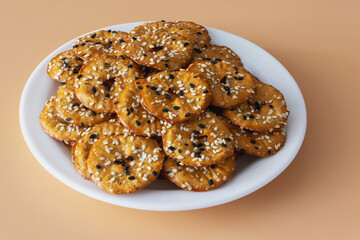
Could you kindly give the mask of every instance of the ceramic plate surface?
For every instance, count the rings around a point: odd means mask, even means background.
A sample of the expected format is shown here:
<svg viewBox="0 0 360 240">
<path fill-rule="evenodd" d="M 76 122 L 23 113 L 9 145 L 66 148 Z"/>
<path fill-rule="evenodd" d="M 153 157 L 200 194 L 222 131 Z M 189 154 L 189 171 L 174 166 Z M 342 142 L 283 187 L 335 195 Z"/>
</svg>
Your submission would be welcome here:
<svg viewBox="0 0 360 240">
<path fill-rule="evenodd" d="M 304 138 L 307 120 L 305 103 L 301 92 L 296 82 L 283 65 L 268 53 L 256 45 L 238 36 L 219 30 L 207 27 L 212 39 L 212 43 L 229 47 L 241 57 L 245 67 L 262 81 L 272 85 L 281 91 L 286 99 L 287 105 L 291 112 L 286 128 L 287 132 L 287 140 L 283 149 L 273 156 L 264 158 L 258 158 L 247 156 L 240 157 L 237 161 L 236 173 L 228 182 L 218 189 L 206 192 L 191 192 L 180 189 L 170 182 L 162 180 L 157 180 L 144 189 L 133 194 L 117 195 L 108 194 L 99 189 L 95 184 L 80 177 L 73 168 L 70 156 L 70 151 L 60 142 L 52 139 L 43 132 L 39 123 L 39 116 L 47 99 L 56 94 L 59 83 L 51 79 L 46 72 L 46 67 L 52 57 L 61 52 L 72 48 L 74 40 L 68 42 L 53 52 L 42 61 L 33 72 L 27 82 L 22 94 L 20 105 L 20 122 L 23 135 L 30 150 L 43 167 L 59 180 L 70 187 L 88 196 L 112 204 L 132 208 L 148 210 L 169 211 L 188 210 L 209 207 L 232 201 L 247 195 L 264 186 L 277 176 L 292 162 L 300 148 Z M 129 31 L 141 22 L 117 25 L 105 28 L 114 30 Z"/>
</svg>

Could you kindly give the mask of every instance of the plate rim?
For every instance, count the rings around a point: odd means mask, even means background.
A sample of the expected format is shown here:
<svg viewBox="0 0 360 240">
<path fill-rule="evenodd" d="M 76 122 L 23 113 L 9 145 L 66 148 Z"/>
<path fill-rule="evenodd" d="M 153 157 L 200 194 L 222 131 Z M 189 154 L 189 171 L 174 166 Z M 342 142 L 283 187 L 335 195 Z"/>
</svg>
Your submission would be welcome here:
<svg viewBox="0 0 360 240">
<path fill-rule="evenodd" d="M 248 40 L 234 34 L 218 29 L 205 26 L 208 29 L 219 31 L 223 34 L 229 34 L 235 38 L 239 38 L 254 47 L 258 48 L 270 57 L 272 61 L 274 61 L 282 67 L 287 77 L 293 81 L 300 95 L 300 104 L 304 109 L 304 113 L 302 121 L 304 125 L 300 135 L 296 136 L 299 140 L 294 151 L 286 158 L 289 159 L 285 164 L 270 176 L 262 181 L 262 183 L 253 188 L 249 189 L 238 194 L 234 194 L 227 198 L 211 199 L 203 203 L 197 203 L 190 207 L 186 206 L 173 208 L 164 206 L 156 205 L 155 207 L 143 206 L 139 206 L 135 204 L 115 202 L 109 198 L 105 199 L 99 196 L 90 194 L 84 190 L 79 186 L 75 185 L 58 171 L 49 166 L 49 164 L 44 160 L 39 151 L 33 144 L 28 130 L 25 126 L 25 108 L 26 104 L 25 101 L 29 92 L 30 81 L 34 76 L 38 70 L 44 63 L 48 61 L 47 59 L 61 48 L 77 39 L 77 37 L 68 41 L 57 48 L 42 60 L 33 71 L 26 82 L 22 92 L 19 107 L 19 118 L 21 130 L 26 143 L 31 152 L 35 158 L 40 164 L 46 170 L 57 179 L 69 187 L 85 195 L 98 200 L 118 206 L 129 207 L 127 208 L 155 211 L 177 211 L 192 210 L 206 208 L 228 203 L 246 196 L 265 186 L 278 176 L 287 168 L 297 155 L 301 147 L 305 137 L 307 126 L 307 111 L 305 101 L 302 93 L 296 81 L 288 71 L 281 63 L 281 62 L 261 47 L 253 43 Z M 126 25 L 133 24 L 141 24 L 148 21 L 142 22 L 133 22 L 114 25 L 105 27 L 89 32 L 90 33 L 95 31 L 112 28 L 120 28 Z M 86 33 L 79 36 L 79 37 L 88 34 Z"/>
</svg>

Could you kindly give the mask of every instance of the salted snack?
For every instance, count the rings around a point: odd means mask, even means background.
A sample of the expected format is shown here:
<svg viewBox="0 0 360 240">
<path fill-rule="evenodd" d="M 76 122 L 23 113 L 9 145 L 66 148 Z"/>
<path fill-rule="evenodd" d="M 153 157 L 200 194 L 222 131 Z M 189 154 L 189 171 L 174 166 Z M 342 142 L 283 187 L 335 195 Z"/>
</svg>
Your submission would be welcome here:
<svg viewBox="0 0 360 240">
<path fill-rule="evenodd" d="M 59 82 L 63 82 L 78 74 L 83 64 L 83 59 L 82 59 L 77 56 L 70 50 L 68 50 L 57 55 L 53 58 L 50 61 L 47 67 L 47 74 L 53 79 Z"/>
<path fill-rule="evenodd" d="M 149 77 L 141 81 L 138 87 L 141 103 L 147 111 L 159 118 L 167 121 L 173 124 L 185 122 L 196 117 L 205 111 L 206 107 L 209 105 L 211 98 L 210 86 L 208 82 L 197 75 L 197 74 L 186 71 L 178 71 L 170 72 L 164 71 Z"/>
<path fill-rule="evenodd" d="M 75 92 L 76 96 L 83 105 L 96 112 L 103 113 L 115 113 L 114 107 L 115 99 L 126 84 L 141 77 L 142 73 L 137 64 L 130 59 L 123 56 L 118 57 L 109 55 L 104 55 L 91 61 L 84 65 L 76 79 L 75 85 Z"/>
<path fill-rule="evenodd" d="M 176 22 L 172 22 L 178 26 L 183 27 L 184 27 L 192 31 L 195 36 L 195 38 L 194 49 L 199 51 L 199 50 L 207 48 L 210 44 L 211 37 L 210 36 L 206 28 L 200 25 L 193 22 L 187 21 L 174 21 Z"/>
<path fill-rule="evenodd" d="M 197 39 L 195 33 L 186 27 L 183 27 L 177 24 L 169 22 L 162 20 L 163 21 L 145 23 L 136 27 L 129 33 L 129 37 L 132 38 L 136 38 L 149 33 L 159 30 L 163 30 L 171 34 L 176 34 L 181 36 L 186 39 L 189 43 L 193 45 L 195 44 Z"/>
<path fill-rule="evenodd" d="M 91 175 L 92 181 L 105 191 L 111 193 L 116 194 L 131 193 L 140 190 L 148 185 L 157 178 L 162 168 L 165 155 L 162 150 L 154 140 L 138 136 L 130 136 L 118 135 L 116 136 L 107 136 L 100 138 L 92 147 L 88 159 L 88 169 Z"/>
<path fill-rule="evenodd" d="M 230 63 L 238 67 L 242 67 L 242 63 L 240 57 L 228 47 L 225 46 L 211 45 L 204 49 L 195 49 L 195 54 L 194 61 L 208 60 L 213 61 L 221 61 Z"/>
<path fill-rule="evenodd" d="M 122 46 L 128 38 L 128 33 L 120 31 L 101 30 L 96 32 L 88 34 L 82 37 L 78 38 L 73 46 L 73 52 L 78 56 L 87 61 L 91 60 L 105 54 L 117 55 L 121 55 L 121 48 Z"/>
<path fill-rule="evenodd" d="M 281 128 L 287 124 L 287 119 L 290 113 L 286 106 L 286 104 L 283 94 L 275 88 L 256 79 L 256 86 L 254 95 L 246 102 L 234 107 L 224 110 L 224 115 L 230 119 L 233 123 L 245 129 L 258 132 L 270 132 L 277 130 Z"/>
<path fill-rule="evenodd" d="M 218 188 L 224 184 L 228 179 L 230 179 L 235 169 L 235 162 L 236 158 L 234 154 L 225 159 L 223 162 L 204 167 L 196 167 L 188 166 L 171 158 L 167 158 L 164 163 L 163 171 L 163 175 L 168 179 L 179 187 L 186 190 L 199 192 L 212 190 Z"/>
<path fill-rule="evenodd" d="M 251 97 L 254 92 L 255 84 L 253 75 L 245 69 L 241 67 L 237 67 L 232 64 L 215 60 L 213 61 L 200 61 L 192 63 L 186 70 L 197 74 L 201 77 L 205 79 L 210 83 L 211 87 L 212 96 L 211 105 L 223 108 L 228 108 L 239 104 L 244 102 Z"/>
<path fill-rule="evenodd" d="M 88 156 L 91 148 L 94 143 L 100 139 L 100 137 L 106 136 L 123 134 L 127 136 L 131 132 L 125 128 L 120 122 L 116 122 L 115 120 L 111 120 L 111 121 L 98 124 L 92 127 L 88 130 L 86 134 L 76 141 L 73 146 L 71 156 L 74 167 L 81 176 L 86 179 L 90 179 L 90 175 L 88 171 L 87 162 Z"/>
<path fill-rule="evenodd" d="M 231 133 L 222 120 L 217 117 L 214 113 L 206 111 L 195 119 L 182 124 L 174 125 L 167 130 L 167 131 L 163 136 L 163 147 L 166 154 L 176 160 L 181 162 L 186 165 L 191 166 L 201 167 L 222 162 L 227 157 L 233 154 L 234 150 L 234 144 L 231 138 Z"/>
<path fill-rule="evenodd" d="M 171 33 L 163 29 L 161 29 L 140 36 L 132 37 L 126 42 L 123 52 L 133 60 L 139 64 L 160 70 L 167 70 L 171 71 L 186 67 L 193 57 L 193 46 L 187 39 L 175 33 Z"/>
<path fill-rule="evenodd" d="M 59 86 L 56 96 L 55 103 L 56 110 L 59 116 L 63 119 L 70 123 L 74 124 L 78 126 L 92 126 L 101 122 L 109 121 L 109 120 L 114 118 L 115 116 L 110 114 L 98 113 L 90 109 L 89 109 L 80 102 L 75 95 L 75 89 L 74 85 L 75 81 L 74 77 L 73 77 Z"/>
<path fill-rule="evenodd" d="M 286 132 L 283 128 L 277 131 L 274 131 L 270 133 L 260 133 L 247 130 L 233 124 L 230 120 L 223 116 L 222 119 L 231 132 L 234 140 L 235 146 L 235 150 L 241 152 L 251 155 L 261 157 L 265 157 L 273 155 L 278 152 L 282 148 L 285 143 L 286 139 Z"/>
<path fill-rule="evenodd" d="M 70 141 L 68 142 L 74 141 L 81 137 L 86 132 L 87 128 L 85 127 L 77 126 L 66 121 L 61 118 L 56 111 L 55 104 L 55 97 L 53 96 L 46 102 L 45 106 L 40 115 L 40 124 L 43 130 L 51 137 L 58 140 L 63 141 Z"/>
<path fill-rule="evenodd" d="M 119 31 L 103 30 L 84 35 L 76 40 L 72 49 L 61 53 L 52 58 L 47 68 L 48 75 L 60 83 L 56 95 L 48 101 L 40 115 L 40 124 L 44 131 L 53 138 L 61 141 L 66 147 L 71 149 L 71 158 L 75 169 L 83 178 L 90 180 L 106 192 L 114 194 L 132 193 L 145 187 L 159 177 L 172 182 L 184 190 L 195 191 L 206 191 L 218 188 L 231 178 L 235 170 L 236 153 L 265 157 L 273 155 L 282 149 L 286 140 L 285 127 L 289 113 L 283 95 L 275 88 L 260 81 L 243 67 L 240 57 L 227 46 L 214 45 L 206 28 L 196 23 L 188 21 L 160 21 L 141 24 L 128 33 Z"/>
<path fill-rule="evenodd" d="M 115 110 L 118 116 L 120 121 L 130 130 L 138 135 L 150 137 L 153 136 L 161 136 L 162 134 L 163 121 L 157 118 L 146 110 L 144 108 L 140 103 L 139 92 L 139 88 L 141 88 L 139 79 L 130 83 L 120 92 L 119 96 L 116 101 Z"/>
</svg>

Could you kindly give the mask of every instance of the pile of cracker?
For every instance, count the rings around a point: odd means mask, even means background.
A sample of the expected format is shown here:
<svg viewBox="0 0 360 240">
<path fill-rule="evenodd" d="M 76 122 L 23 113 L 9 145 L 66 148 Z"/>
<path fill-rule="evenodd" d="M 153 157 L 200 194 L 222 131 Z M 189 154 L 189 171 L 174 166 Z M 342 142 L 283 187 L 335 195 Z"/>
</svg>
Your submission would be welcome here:
<svg viewBox="0 0 360 240">
<path fill-rule="evenodd" d="M 244 68 L 239 56 L 229 48 L 212 44 L 210 35 L 205 27 L 189 21 L 158 21 L 144 24 L 136 27 L 129 33 L 109 30 L 101 30 L 78 38 L 71 49 L 55 56 L 48 65 L 47 72 L 50 77 L 60 83 L 57 94 L 48 100 L 40 116 L 40 123 L 44 131 L 51 137 L 65 143 L 71 150 L 71 158 L 76 171 L 84 178 L 93 182 L 106 192 L 115 194 L 130 193 L 144 188 L 157 178 L 169 180 L 181 188 L 192 191 L 208 191 L 219 187 L 231 178 L 234 173 L 237 155 L 246 154 L 262 157 L 271 156 L 280 150 L 286 142 L 285 127 L 289 114 L 283 94 L 275 88 L 262 82 Z"/>
</svg>

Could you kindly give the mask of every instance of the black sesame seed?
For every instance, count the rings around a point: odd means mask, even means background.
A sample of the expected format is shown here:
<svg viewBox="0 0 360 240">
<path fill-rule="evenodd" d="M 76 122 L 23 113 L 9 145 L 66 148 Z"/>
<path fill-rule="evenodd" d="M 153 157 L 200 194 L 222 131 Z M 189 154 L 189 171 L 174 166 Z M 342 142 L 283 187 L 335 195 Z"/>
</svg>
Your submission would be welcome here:
<svg viewBox="0 0 360 240">
<path fill-rule="evenodd" d="M 81 122 L 81 127 L 85 127 L 85 124 Z"/>
<path fill-rule="evenodd" d="M 195 48 L 194 51 L 199 54 L 201 54 L 203 52 L 199 49 Z"/>
<path fill-rule="evenodd" d="M 221 143 L 222 148 L 223 147 L 227 147 L 227 146 L 225 143 Z"/>
<path fill-rule="evenodd" d="M 91 112 L 93 116 L 96 116 L 97 115 L 95 111 L 92 110 Z"/>
<path fill-rule="evenodd" d="M 106 67 L 109 67 L 109 63 L 104 63 L 105 68 Z"/>
<path fill-rule="evenodd" d="M 255 102 L 255 110 L 260 110 L 261 109 L 261 105 L 260 102 Z"/>
<path fill-rule="evenodd" d="M 191 83 L 190 82 L 190 87 L 193 88 L 195 87 L 195 85 Z"/>
<path fill-rule="evenodd" d="M 79 79 L 84 75 L 80 74 L 76 77 Z"/>
<path fill-rule="evenodd" d="M 226 86 L 224 86 L 224 90 L 226 91 L 230 91 L 230 87 Z"/>
<path fill-rule="evenodd" d="M 96 134 L 91 134 L 90 137 L 90 139 L 92 139 L 96 137 Z"/>
<path fill-rule="evenodd" d="M 192 115 L 190 113 L 186 113 L 185 116 L 186 117 L 190 117 Z"/>
<path fill-rule="evenodd" d="M 93 34 L 89 37 L 94 38 L 96 37 L 96 33 Z"/>
<path fill-rule="evenodd" d="M 169 146 L 168 149 L 174 151 L 172 150 L 176 150 L 176 148 L 172 146 Z"/>
<path fill-rule="evenodd" d="M 132 68 L 134 66 L 132 65 L 128 65 L 128 68 Z"/>
<path fill-rule="evenodd" d="M 205 125 L 201 124 L 197 125 L 201 128 L 205 128 Z"/>
<path fill-rule="evenodd" d="M 169 109 L 163 108 L 165 109 L 162 109 L 163 112 L 169 112 Z"/>
<path fill-rule="evenodd" d="M 86 43 L 82 43 L 79 45 L 84 46 L 86 45 Z"/>
<path fill-rule="evenodd" d="M 97 165 L 95 166 L 97 169 L 101 169 L 101 165 Z"/>
<path fill-rule="evenodd" d="M 247 117 L 245 116 L 243 116 L 243 120 L 247 120 Z"/>
<path fill-rule="evenodd" d="M 151 91 L 152 90 L 155 90 L 158 89 L 154 86 L 150 86 Z"/>
<path fill-rule="evenodd" d="M 158 173 L 156 171 L 152 171 L 152 176 L 153 174 L 156 178 L 158 175 Z"/>
<path fill-rule="evenodd" d="M 260 148 L 257 146 L 253 147 L 258 150 Z"/>
<path fill-rule="evenodd" d="M 73 48 L 77 48 L 79 46 L 77 45 L 73 45 Z"/>
<path fill-rule="evenodd" d="M 135 122 L 137 126 L 140 126 L 141 125 L 140 121 L 136 120 L 136 122 Z"/>
<path fill-rule="evenodd" d="M 218 62 L 216 61 L 211 61 L 212 64 L 216 64 Z"/>
<path fill-rule="evenodd" d="M 178 106 L 174 106 L 173 109 L 176 110 L 180 109 L 180 107 Z"/>
<path fill-rule="evenodd" d="M 79 71 L 77 69 L 73 69 L 73 74 L 77 74 Z"/>
<path fill-rule="evenodd" d="M 214 169 L 215 168 L 215 164 L 213 164 L 209 166 L 211 167 L 209 168 Z"/>
<path fill-rule="evenodd" d="M 178 149 L 178 153 L 182 153 L 182 149 Z"/>
<path fill-rule="evenodd" d="M 122 39 L 121 38 L 120 43 L 124 43 L 126 41 Z"/>
<path fill-rule="evenodd" d="M 213 179 L 210 179 L 209 182 L 210 187 L 212 184 L 213 186 L 214 181 L 213 183 Z"/>
<path fill-rule="evenodd" d="M 116 101 L 115 100 L 114 105 L 116 105 L 120 102 Z"/>
<path fill-rule="evenodd" d="M 164 64 L 165 67 L 168 68 L 169 68 L 169 65 L 168 64 Z"/>
<path fill-rule="evenodd" d="M 136 178 L 133 176 L 128 177 L 129 180 L 134 180 Z"/>
<path fill-rule="evenodd" d="M 60 85 L 65 85 L 65 82 L 61 82 Z"/>
<path fill-rule="evenodd" d="M 133 160 L 135 159 L 131 156 L 129 156 L 128 159 L 132 161 Z"/>
<path fill-rule="evenodd" d="M 169 78 L 172 79 L 174 79 L 174 75 L 173 74 L 169 74 Z"/>
<path fill-rule="evenodd" d="M 166 93 L 165 96 L 167 99 L 171 99 L 171 96 L 170 95 Z"/>
<path fill-rule="evenodd" d="M 270 104 L 269 106 L 272 110 L 273 107 L 274 106 Z"/>
<path fill-rule="evenodd" d="M 200 134 L 200 132 L 196 130 L 194 130 L 193 133 L 196 134 Z"/>
<path fill-rule="evenodd" d="M 152 122 L 149 120 L 147 120 L 147 123 L 150 124 Z"/>
<path fill-rule="evenodd" d="M 115 159 L 114 164 L 120 165 L 121 163 L 121 161 L 120 160 L 116 160 Z"/>
<path fill-rule="evenodd" d="M 206 93 L 204 94 L 208 93 L 208 90 L 204 90 L 203 93 Z"/>
<path fill-rule="evenodd" d="M 229 138 L 225 138 L 226 141 L 230 142 L 232 140 Z"/>
<path fill-rule="evenodd" d="M 250 142 L 251 144 L 255 144 L 257 142 L 255 140 L 251 140 Z"/>
<path fill-rule="evenodd" d="M 101 42 L 95 42 L 96 45 L 101 44 Z"/>
<path fill-rule="evenodd" d="M 251 114 L 249 117 L 252 119 L 256 117 L 255 116 Z"/>
<path fill-rule="evenodd" d="M 139 89 L 137 90 L 142 90 L 142 87 L 140 86 L 136 87 Z"/>
<path fill-rule="evenodd" d="M 230 96 L 231 94 L 230 90 L 229 92 L 228 90 L 227 95 Z"/>
<path fill-rule="evenodd" d="M 271 150 L 268 150 L 267 153 L 270 154 L 271 154 Z"/>
<path fill-rule="evenodd" d="M 104 97 L 109 98 L 110 96 L 110 94 L 108 93 L 104 95 L 106 96 Z"/>
<path fill-rule="evenodd" d="M 137 40 L 137 38 L 135 37 L 130 38 L 133 40 Z"/>
<path fill-rule="evenodd" d="M 123 60 L 125 60 L 125 56 L 123 55 L 118 56 Z"/>
<path fill-rule="evenodd" d="M 234 77 L 236 81 L 237 80 L 243 80 L 243 77 Z"/>
<path fill-rule="evenodd" d="M 71 118 L 66 118 L 66 121 L 71 121 L 73 119 Z"/>
<path fill-rule="evenodd" d="M 179 93 L 180 96 L 183 96 L 184 94 L 182 90 L 180 90 Z"/>
<path fill-rule="evenodd" d="M 111 85 L 108 85 L 104 88 L 108 91 L 112 90 L 111 89 Z"/>
</svg>

